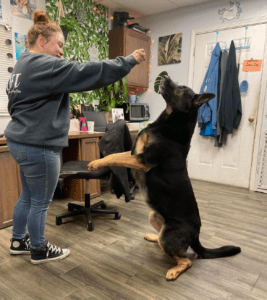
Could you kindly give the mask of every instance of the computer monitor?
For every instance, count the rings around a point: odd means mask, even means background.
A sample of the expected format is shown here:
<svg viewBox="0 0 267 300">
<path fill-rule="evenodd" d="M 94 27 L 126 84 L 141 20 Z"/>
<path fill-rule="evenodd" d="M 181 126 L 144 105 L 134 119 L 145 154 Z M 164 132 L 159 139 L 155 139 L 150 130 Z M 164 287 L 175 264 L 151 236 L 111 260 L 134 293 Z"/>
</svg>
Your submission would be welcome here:
<svg viewBox="0 0 267 300">
<path fill-rule="evenodd" d="M 107 124 L 107 123 L 104 112 L 86 111 L 84 111 L 84 116 L 86 119 L 86 121 L 94 121 L 94 131 L 99 132 L 105 132 Z"/>
</svg>

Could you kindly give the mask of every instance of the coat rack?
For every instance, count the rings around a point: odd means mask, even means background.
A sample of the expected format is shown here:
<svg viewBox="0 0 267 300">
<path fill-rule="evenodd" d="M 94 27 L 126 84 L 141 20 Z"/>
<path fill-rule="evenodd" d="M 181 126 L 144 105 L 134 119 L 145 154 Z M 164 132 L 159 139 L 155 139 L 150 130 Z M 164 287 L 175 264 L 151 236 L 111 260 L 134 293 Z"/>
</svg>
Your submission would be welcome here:
<svg viewBox="0 0 267 300">
<path fill-rule="evenodd" d="M 248 26 L 246 26 L 245 29 L 245 38 L 233 40 L 236 46 L 236 50 L 240 50 L 245 49 L 247 50 L 250 49 L 251 42 L 251 38 L 247 37 L 247 32 Z M 219 32 L 218 30 L 216 33 L 216 43 L 212 43 L 208 44 L 210 51 L 210 53 L 212 53 L 215 47 L 218 42 L 218 38 Z M 219 42 L 221 49 L 221 50 L 225 50 L 229 51 L 229 48 L 227 48 L 227 43 L 223 41 L 224 42 Z"/>
</svg>

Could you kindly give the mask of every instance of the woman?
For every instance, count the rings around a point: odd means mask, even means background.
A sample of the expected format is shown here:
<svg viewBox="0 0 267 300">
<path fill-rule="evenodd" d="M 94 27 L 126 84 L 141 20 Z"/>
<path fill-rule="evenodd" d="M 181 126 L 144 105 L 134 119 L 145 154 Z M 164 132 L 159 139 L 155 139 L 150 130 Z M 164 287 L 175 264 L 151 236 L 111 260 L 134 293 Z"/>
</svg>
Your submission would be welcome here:
<svg viewBox="0 0 267 300">
<path fill-rule="evenodd" d="M 145 54 L 143 49 L 137 50 L 131 55 L 106 61 L 81 63 L 77 62 L 71 62 L 61 59 L 64 54 L 63 50 L 65 41 L 60 27 L 51 21 L 45 13 L 37 9 L 34 13 L 34 24 L 29 31 L 27 37 L 29 51 L 21 55 L 15 66 L 7 87 L 7 93 L 9 98 L 8 109 L 12 119 L 5 130 L 5 135 L 10 152 L 20 167 L 20 172 L 23 189 L 19 199 L 14 208 L 13 217 L 13 226 L 10 253 L 15 254 L 31 254 L 31 263 L 36 264 L 62 259 L 68 256 L 70 251 L 50 244 L 44 237 L 44 233 L 47 211 L 55 190 L 58 181 L 60 169 L 60 155 L 62 148 L 68 146 L 68 133 L 70 120 L 69 107 L 69 93 L 93 90 L 110 84 L 126 76 L 135 65 L 140 63 L 144 60 Z M 29 235 L 25 232 L 27 224 Z"/>
</svg>

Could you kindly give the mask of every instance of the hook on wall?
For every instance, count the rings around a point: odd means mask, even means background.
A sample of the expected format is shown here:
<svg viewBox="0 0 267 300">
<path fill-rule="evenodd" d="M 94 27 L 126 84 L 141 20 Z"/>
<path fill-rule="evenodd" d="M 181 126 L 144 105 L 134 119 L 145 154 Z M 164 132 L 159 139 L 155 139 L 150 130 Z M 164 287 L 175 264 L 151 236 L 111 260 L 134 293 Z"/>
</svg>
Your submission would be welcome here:
<svg viewBox="0 0 267 300">
<path fill-rule="evenodd" d="M 9 25 L 7 24 L 3 25 L 5 24 L 0 24 L 1 25 L 8 31 L 10 31 L 12 27 Z"/>
<path fill-rule="evenodd" d="M 6 39 L 5 42 L 6 45 L 11 45 L 12 43 L 13 42 L 9 39 Z"/>
<path fill-rule="evenodd" d="M 7 31 L 9 31 L 11 30 L 11 27 L 7 24 L 5 25 L 4 26 Z"/>
<path fill-rule="evenodd" d="M 245 29 L 246 30 L 245 33 L 245 42 L 244 46 L 247 46 L 247 32 L 248 26 L 246 26 Z"/>
</svg>

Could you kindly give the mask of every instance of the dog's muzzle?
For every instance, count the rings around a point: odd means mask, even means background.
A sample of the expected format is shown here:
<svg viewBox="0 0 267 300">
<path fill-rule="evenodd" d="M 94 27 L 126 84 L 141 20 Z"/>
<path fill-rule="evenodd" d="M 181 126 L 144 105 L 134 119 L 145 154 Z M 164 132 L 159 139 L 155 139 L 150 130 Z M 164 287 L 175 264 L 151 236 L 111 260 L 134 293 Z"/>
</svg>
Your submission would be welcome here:
<svg viewBox="0 0 267 300">
<path fill-rule="evenodd" d="M 163 84 L 166 83 L 166 81 L 170 80 L 170 77 L 166 75 L 164 75 L 161 80 L 160 83 L 161 86 L 165 85 Z"/>
<path fill-rule="evenodd" d="M 160 82 L 159 91 L 162 95 L 163 92 L 163 89 L 168 80 L 170 80 L 170 77 L 168 75 L 164 75 L 161 80 Z"/>
</svg>

